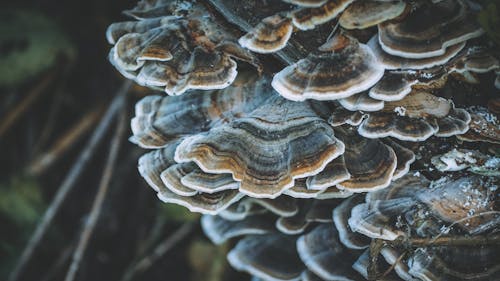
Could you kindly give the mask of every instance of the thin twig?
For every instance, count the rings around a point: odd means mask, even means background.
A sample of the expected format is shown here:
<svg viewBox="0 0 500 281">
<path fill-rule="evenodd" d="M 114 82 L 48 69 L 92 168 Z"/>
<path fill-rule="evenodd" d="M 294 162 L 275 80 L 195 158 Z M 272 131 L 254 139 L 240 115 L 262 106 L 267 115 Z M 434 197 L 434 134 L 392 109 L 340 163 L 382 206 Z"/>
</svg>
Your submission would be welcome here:
<svg viewBox="0 0 500 281">
<path fill-rule="evenodd" d="M 40 130 L 40 134 L 37 138 L 36 142 L 32 149 L 35 153 L 40 152 L 40 149 L 52 135 L 57 123 L 58 119 L 58 115 L 63 106 L 63 97 L 69 95 L 64 90 L 67 85 L 67 79 L 63 79 L 63 82 L 57 84 L 57 88 L 55 90 L 51 101 L 48 110 L 47 118 L 43 125 L 42 129 Z M 63 77 L 66 78 L 66 76 Z"/>
<path fill-rule="evenodd" d="M 438 239 L 439 238 L 450 231 L 453 226 L 459 223 L 460 223 L 476 218 L 487 215 L 499 215 L 500 213 L 499 211 L 486 211 L 484 212 L 479 213 L 469 216 L 465 217 L 456 221 L 455 221 L 448 226 L 435 237 L 434 238 L 434 239 Z"/>
<path fill-rule="evenodd" d="M 26 112 L 48 87 L 55 78 L 57 70 L 51 70 L 50 72 L 46 73 L 44 77 L 31 89 L 24 99 L 11 110 L 4 115 L 0 120 L 0 139 L 6 132 L 15 122 L 20 117 Z"/>
<path fill-rule="evenodd" d="M 73 281 L 75 277 L 85 253 L 91 237 L 96 225 L 102 209 L 102 206 L 108 192 L 110 183 L 118 157 L 119 150 L 126 130 L 127 119 L 127 115 L 125 110 L 125 106 L 122 105 L 122 112 L 119 119 L 117 128 L 110 145 L 110 150 L 96 196 L 88 219 L 86 222 L 76 249 L 73 255 L 71 264 L 65 278 L 65 281 Z"/>
<path fill-rule="evenodd" d="M 445 236 L 437 238 L 409 238 L 397 239 L 393 241 L 387 241 L 386 243 L 391 245 L 398 246 L 403 246 L 407 248 L 414 248 L 434 246 L 468 246 L 491 245 L 500 245 L 500 234 L 494 234 L 496 235 L 472 236 Z"/>
<path fill-rule="evenodd" d="M 96 151 L 97 145 L 101 142 L 110 126 L 114 117 L 125 102 L 125 97 L 131 85 L 130 80 L 123 83 L 99 124 L 77 160 L 68 173 L 58 190 L 53 200 L 41 219 L 28 243 L 23 251 L 19 260 L 14 269 L 9 276 L 9 281 L 15 281 L 19 279 L 20 274 L 32 256 L 41 241 L 66 198 L 89 161 Z"/>
<path fill-rule="evenodd" d="M 140 243 L 138 248 L 137 251 L 137 259 L 132 263 L 134 264 L 143 257 L 146 253 L 148 251 L 158 242 L 163 235 L 164 233 L 164 226 L 166 225 L 167 221 L 164 216 L 160 215 L 158 211 L 157 214 L 148 236 Z"/>
<path fill-rule="evenodd" d="M 135 256 L 127 267 L 123 275 L 121 280 L 129 280 L 133 277 L 134 273 L 134 269 L 140 260 L 144 258 L 144 257 L 154 246 L 160 239 L 159 238 L 163 236 L 164 232 L 163 229 L 167 222 L 163 216 L 157 211 L 153 225 L 148 233 L 147 237 L 141 240 L 136 250 Z"/>
<path fill-rule="evenodd" d="M 138 273 L 146 271 L 149 268 L 158 260 L 162 257 L 171 249 L 193 231 L 196 222 L 186 222 L 170 236 L 160 243 L 151 254 L 143 258 L 131 268 L 125 272 L 122 281 L 128 281 L 132 280 L 134 276 Z"/>
<path fill-rule="evenodd" d="M 41 147 L 45 145 L 48 139 L 52 136 L 58 120 L 58 115 L 62 107 L 61 95 L 63 95 L 63 91 L 59 90 L 54 94 L 54 97 L 51 102 L 50 108 L 48 110 L 48 115 L 46 120 L 43 125 L 42 129 L 40 129 L 40 135 L 38 136 L 35 144 L 33 150 L 35 153 L 39 152 Z"/>
<path fill-rule="evenodd" d="M 380 279 L 382 279 L 384 277 L 388 276 L 403 259 L 406 255 L 406 252 L 403 252 L 385 272 L 381 275 Z"/>
<path fill-rule="evenodd" d="M 28 166 L 28 173 L 34 176 L 37 176 L 43 173 L 48 169 L 88 131 L 89 131 L 98 120 L 102 112 L 102 106 L 86 114 L 73 126 L 58 139 L 56 141 L 48 151 L 35 158 Z"/>
<path fill-rule="evenodd" d="M 62 271 L 63 267 L 67 264 L 70 259 L 75 247 L 75 241 L 72 241 L 70 245 L 65 247 L 59 255 L 58 257 L 52 265 L 48 268 L 44 274 L 39 280 L 42 281 L 47 281 L 54 280 L 56 275 Z"/>
<path fill-rule="evenodd" d="M 473 236 L 450 236 L 426 238 L 402 238 L 391 241 L 384 241 L 380 239 L 373 239 L 370 245 L 370 263 L 368 267 L 368 280 L 377 280 L 382 276 L 387 275 L 403 257 L 404 254 L 400 256 L 392 266 L 385 273 L 380 274 L 378 267 L 378 257 L 382 248 L 385 244 L 406 249 L 435 246 L 472 246 L 495 245 L 500 245 L 500 234 L 493 234 L 495 235 Z"/>
</svg>

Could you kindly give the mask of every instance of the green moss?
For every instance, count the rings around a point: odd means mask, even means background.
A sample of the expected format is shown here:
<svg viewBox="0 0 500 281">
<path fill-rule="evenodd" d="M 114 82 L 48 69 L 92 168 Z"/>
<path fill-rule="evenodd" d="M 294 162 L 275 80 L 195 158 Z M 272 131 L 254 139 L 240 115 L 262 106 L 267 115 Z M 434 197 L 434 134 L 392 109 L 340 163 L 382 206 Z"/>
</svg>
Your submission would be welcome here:
<svg viewBox="0 0 500 281">
<path fill-rule="evenodd" d="M 64 55 L 68 58 L 74 57 L 76 52 L 74 47 L 54 22 L 45 16 L 37 12 L 13 10 L 2 10 L 0 13 L 0 86 L 10 87 L 20 83 L 38 74 L 51 66 L 55 63 L 58 56 Z"/>
</svg>

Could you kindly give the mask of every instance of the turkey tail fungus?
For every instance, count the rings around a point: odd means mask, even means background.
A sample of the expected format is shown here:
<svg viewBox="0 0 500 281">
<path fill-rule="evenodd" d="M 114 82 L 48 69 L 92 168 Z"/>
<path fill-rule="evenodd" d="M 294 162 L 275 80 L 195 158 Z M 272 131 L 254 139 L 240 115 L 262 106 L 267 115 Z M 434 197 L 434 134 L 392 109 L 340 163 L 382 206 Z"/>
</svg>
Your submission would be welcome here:
<svg viewBox="0 0 500 281">
<path fill-rule="evenodd" d="M 225 0 L 193 1 L 143 0 L 126 12 L 133 20 L 110 25 L 106 36 L 112 46 L 108 59 L 123 76 L 151 89 L 152 94 L 137 102 L 130 140 L 148 151 L 139 160 L 139 172 L 162 201 L 186 206 L 190 211 L 203 213 L 201 224 L 206 235 L 217 245 L 231 239 L 236 243 L 226 257 L 235 269 L 249 273 L 259 280 L 500 280 L 499 142 L 498 97 L 499 63 L 498 50 L 476 19 L 485 1 L 461 0 L 395 0 L 247 1 Z"/>
</svg>

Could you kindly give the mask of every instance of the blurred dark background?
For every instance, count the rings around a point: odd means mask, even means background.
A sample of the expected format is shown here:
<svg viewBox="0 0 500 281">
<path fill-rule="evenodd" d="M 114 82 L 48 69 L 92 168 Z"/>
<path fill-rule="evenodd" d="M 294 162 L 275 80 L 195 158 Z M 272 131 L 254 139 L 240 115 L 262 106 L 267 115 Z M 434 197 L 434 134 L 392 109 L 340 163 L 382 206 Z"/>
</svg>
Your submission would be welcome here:
<svg viewBox="0 0 500 281">
<path fill-rule="evenodd" d="M 108 63 L 107 57 L 110 47 L 105 38 L 106 27 L 113 22 L 127 20 L 120 11 L 134 7 L 136 1 L 124 0 L 96 1 L 68 1 L 38 0 L 34 1 L 4 1 L 0 13 L 0 247 L 0 280 L 6 280 L 15 267 L 26 244 L 80 154 L 85 148 L 94 130 L 102 121 L 103 114 L 125 79 Z M 225 257 L 228 246 L 214 247 L 203 235 L 197 222 L 199 217 L 183 208 L 161 203 L 153 192 L 137 173 L 137 159 L 144 152 L 127 141 L 130 132 L 128 121 L 132 116 L 134 102 L 151 91 L 134 85 L 127 95 L 127 126 L 107 194 L 94 231 L 91 235 L 74 280 L 247 280 L 247 276 L 238 274 L 228 267 Z M 95 147 L 89 165 L 82 171 L 41 241 L 19 273 L 18 280 L 64 280 L 97 192 L 116 125 L 116 119 L 103 138 Z M 171 246 L 165 251 L 164 245 Z"/>
</svg>

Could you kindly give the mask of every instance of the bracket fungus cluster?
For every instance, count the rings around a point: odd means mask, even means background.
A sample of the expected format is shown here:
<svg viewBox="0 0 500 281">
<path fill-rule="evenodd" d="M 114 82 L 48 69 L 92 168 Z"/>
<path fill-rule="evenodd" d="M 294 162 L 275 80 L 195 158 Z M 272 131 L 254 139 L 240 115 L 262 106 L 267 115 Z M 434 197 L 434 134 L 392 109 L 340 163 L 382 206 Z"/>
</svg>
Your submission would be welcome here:
<svg viewBox="0 0 500 281">
<path fill-rule="evenodd" d="M 108 58 L 120 73 L 142 85 L 165 92 L 144 97 L 136 104 L 130 141 L 150 151 L 139 158 L 139 173 L 164 202 L 178 204 L 203 214 L 201 221 L 204 232 L 217 245 L 231 239 L 239 240 L 227 256 L 234 269 L 248 272 L 257 280 L 500 280 L 499 240 L 500 220 L 499 200 L 500 138 L 498 76 L 500 65 L 497 51 L 475 18 L 482 4 L 471 0 L 287 0 L 277 1 L 251 0 L 243 2 L 234 0 L 142 0 L 132 9 L 124 12 L 134 21 L 115 23 L 108 28 L 107 39 L 113 45 Z"/>
<path fill-rule="evenodd" d="M 190 89 L 202 89 L 206 90 L 225 88 L 234 81 L 237 73 L 235 59 L 246 61 L 257 65 L 256 58 L 238 45 L 235 38 L 220 25 L 213 21 L 203 8 L 188 2 L 178 3 L 166 1 L 142 1 L 138 6 L 125 12 L 138 21 L 114 23 L 109 27 L 106 35 L 109 43 L 114 44 L 109 56 L 110 61 L 125 77 L 133 79 L 141 85 L 163 89 L 170 95 L 179 95 Z"/>
<path fill-rule="evenodd" d="M 209 238 L 218 245 L 234 237 L 243 237 L 228 254 L 229 263 L 236 268 L 250 272 L 260 280 L 364 280 L 364 278 L 376 280 L 497 280 L 500 276 L 500 261 L 497 253 L 500 249 L 497 240 L 478 248 L 474 243 L 476 239 L 496 233 L 500 220 L 498 212 L 498 178 L 484 178 L 467 172 L 457 178 L 446 177 L 438 181 L 430 181 L 421 176 L 407 175 L 393 183 L 387 188 L 364 195 L 358 194 L 347 199 L 309 200 L 296 201 L 291 198 L 290 204 L 295 204 L 295 213 L 287 213 L 266 207 L 262 204 L 251 213 L 247 206 L 242 216 L 228 216 L 222 213 L 217 216 L 203 215 L 202 227 Z"/>
</svg>

